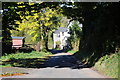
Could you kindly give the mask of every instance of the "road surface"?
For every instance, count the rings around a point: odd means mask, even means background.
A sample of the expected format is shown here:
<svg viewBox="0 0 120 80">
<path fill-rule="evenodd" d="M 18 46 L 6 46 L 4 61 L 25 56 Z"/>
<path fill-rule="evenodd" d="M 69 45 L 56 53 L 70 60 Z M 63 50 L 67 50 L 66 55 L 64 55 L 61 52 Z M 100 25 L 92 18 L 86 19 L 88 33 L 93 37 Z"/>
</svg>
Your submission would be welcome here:
<svg viewBox="0 0 120 80">
<path fill-rule="evenodd" d="M 5 72 L 10 71 L 10 70 L 14 72 L 14 71 L 18 72 L 16 71 L 20 72 L 29 73 L 24 75 L 19 76 L 15 76 L 3 77 L 4 78 L 104 78 L 106 77 L 93 70 L 89 68 L 85 68 L 81 67 L 84 65 L 82 63 L 78 61 L 75 57 L 70 54 L 66 53 L 58 53 L 60 54 L 56 54 L 46 61 L 42 67 L 38 68 L 22 68 L 14 67 L 4 68 L 2 69 L 4 73 Z"/>
</svg>

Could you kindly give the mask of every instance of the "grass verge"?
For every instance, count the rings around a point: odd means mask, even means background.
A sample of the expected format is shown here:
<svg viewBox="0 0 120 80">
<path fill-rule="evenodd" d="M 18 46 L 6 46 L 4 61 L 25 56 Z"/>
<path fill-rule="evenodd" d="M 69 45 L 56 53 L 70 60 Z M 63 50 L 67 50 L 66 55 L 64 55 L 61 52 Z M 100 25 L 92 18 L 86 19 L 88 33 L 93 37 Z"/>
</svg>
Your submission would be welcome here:
<svg viewBox="0 0 120 80">
<path fill-rule="evenodd" d="M 0 60 L 3 62 L 0 62 L 0 64 L 3 64 L 1 65 L 0 66 L 1 67 L 6 67 L 19 66 L 21 65 L 22 67 L 24 64 L 24 67 L 28 65 L 26 64 L 31 64 L 29 63 L 34 64 L 35 67 L 36 65 L 40 63 L 37 62 L 44 61 L 45 57 L 46 59 L 48 55 L 49 56 L 53 54 L 49 52 L 39 52 L 33 51 L 30 53 L 23 53 L 9 54 L 7 55 L 6 53 L 6 55 L 1 57 Z"/>
<path fill-rule="evenodd" d="M 119 64 L 120 52 L 119 53 L 108 55 L 101 57 L 98 62 L 97 61 L 94 67 L 96 69 L 100 72 L 106 75 L 114 78 L 118 78 L 118 73 L 119 69 L 118 64 Z"/>
<path fill-rule="evenodd" d="M 72 50 L 71 50 L 67 52 L 73 54 L 77 52 L 78 51 Z"/>
</svg>

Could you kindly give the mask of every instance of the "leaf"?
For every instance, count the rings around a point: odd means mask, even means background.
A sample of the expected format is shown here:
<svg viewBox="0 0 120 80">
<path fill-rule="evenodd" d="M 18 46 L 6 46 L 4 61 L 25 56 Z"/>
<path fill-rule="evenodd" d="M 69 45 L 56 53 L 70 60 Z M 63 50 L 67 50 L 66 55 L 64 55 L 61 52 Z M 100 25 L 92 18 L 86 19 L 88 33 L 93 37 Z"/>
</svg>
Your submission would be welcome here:
<svg viewBox="0 0 120 80">
<path fill-rule="evenodd" d="M 32 16 L 26 16 L 26 19 L 28 19 Z"/>
<path fill-rule="evenodd" d="M 20 22 L 18 21 L 16 21 L 16 24 L 20 24 Z"/>
<path fill-rule="evenodd" d="M 43 24 L 46 26 L 47 26 L 51 25 L 48 23 Z"/>
<path fill-rule="evenodd" d="M 35 31 L 33 31 L 33 30 L 28 33 L 31 35 L 32 35 L 37 32 Z"/>
<path fill-rule="evenodd" d="M 18 8 L 22 8 L 26 6 L 18 6 Z"/>
<path fill-rule="evenodd" d="M 36 3 L 32 2 L 29 2 L 29 5 L 34 5 Z"/>
<path fill-rule="evenodd" d="M 23 4 L 25 2 L 17 2 L 17 4 Z"/>
<path fill-rule="evenodd" d="M 47 17 L 45 18 L 47 21 L 51 19 Z"/>
<path fill-rule="evenodd" d="M 36 33 L 32 38 L 33 41 L 35 41 L 38 35 Z"/>
</svg>

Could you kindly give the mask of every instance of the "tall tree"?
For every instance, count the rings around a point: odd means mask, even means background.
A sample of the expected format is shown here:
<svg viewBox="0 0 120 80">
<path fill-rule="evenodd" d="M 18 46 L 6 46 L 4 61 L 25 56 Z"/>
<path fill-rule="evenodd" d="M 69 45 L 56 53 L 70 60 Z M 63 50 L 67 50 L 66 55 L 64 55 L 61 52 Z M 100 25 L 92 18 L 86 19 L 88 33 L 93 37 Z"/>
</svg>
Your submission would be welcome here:
<svg viewBox="0 0 120 80">
<path fill-rule="evenodd" d="M 4 2 L 2 4 L 3 13 L 2 16 L 2 51 L 3 55 L 6 53 L 11 53 L 12 46 L 11 35 L 10 30 L 15 29 L 15 28 L 17 25 L 16 23 L 15 25 L 15 20 L 20 20 L 20 19 L 17 13 L 16 12 L 16 8 L 17 4 L 13 2 L 10 3 Z"/>
<path fill-rule="evenodd" d="M 35 9 L 37 4 L 37 6 L 41 6 L 41 4 L 29 3 L 17 3 L 20 5 L 17 7 L 22 8 L 21 11 L 17 12 L 18 13 L 22 20 L 22 22 L 18 21 L 15 22 L 20 25 L 19 26 L 17 29 L 20 31 L 25 32 L 25 34 L 32 36 L 32 38 L 31 36 L 32 40 L 37 42 L 41 40 L 45 41 L 45 46 L 47 50 L 48 48 L 48 36 L 50 32 L 53 32 L 53 30 L 60 26 L 60 21 L 61 17 L 60 17 L 61 15 L 59 11 L 61 11 L 58 9 L 60 9 L 59 7 L 55 8 L 51 8 L 47 7 L 39 9 L 40 10 L 35 10 L 34 7 Z M 33 10 L 29 11 L 27 10 L 28 8 L 27 6 L 27 9 L 26 8 L 26 4 L 31 8 L 30 6 L 33 5 L 32 8 L 33 6 Z M 26 10 L 22 10 L 24 7 Z"/>
<path fill-rule="evenodd" d="M 3 54 L 6 53 L 10 53 L 11 51 L 12 46 L 11 35 L 10 30 L 17 29 L 15 28 L 19 25 L 17 23 L 16 25 L 16 20 L 21 22 L 25 17 L 25 16 L 32 15 L 34 14 L 32 13 L 38 13 L 41 8 L 49 7 L 52 8 L 58 8 L 56 7 L 60 4 L 58 3 L 51 3 L 43 2 L 42 4 L 40 3 L 37 4 L 25 2 L 19 2 L 17 5 L 17 2 L 2 2 L 2 9 L 4 10 L 3 15 L 3 17 L 2 24 L 3 22 L 2 27 L 3 28 L 2 31 L 3 35 L 1 36 L 3 37 L 2 40 L 2 42 L 3 46 L 2 44 L 3 49 L 2 47 L 3 51 L 2 49 Z M 17 14 L 19 13 L 16 12 L 20 12 L 21 16 Z M 25 34 L 20 34 L 23 35 Z M 40 4 L 42 5 L 39 5 Z"/>
<path fill-rule="evenodd" d="M 118 19 L 119 19 L 119 12 L 120 4 L 118 3 L 107 3 L 102 2 L 92 3 L 83 3 L 75 2 L 74 5 L 68 2 L 67 5 L 73 5 L 74 6 L 70 7 L 64 6 L 63 9 L 64 10 L 63 13 L 69 17 L 67 18 L 75 19 L 79 21 L 83 24 L 83 28 L 82 29 L 83 35 L 81 41 L 80 48 L 80 52 L 77 53 L 78 57 L 83 58 L 89 64 L 94 65 L 95 62 L 102 56 L 106 54 L 113 53 L 115 52 L 115 48 L 119 45 L 120 45 L 119 38 L 120 40 L 120 35 L 119 33 L 120 31 Z M 69 13 L 70 12 L 72 13 Z M 81 57 L 82 56 L 84 57 Z"/>
</svg>

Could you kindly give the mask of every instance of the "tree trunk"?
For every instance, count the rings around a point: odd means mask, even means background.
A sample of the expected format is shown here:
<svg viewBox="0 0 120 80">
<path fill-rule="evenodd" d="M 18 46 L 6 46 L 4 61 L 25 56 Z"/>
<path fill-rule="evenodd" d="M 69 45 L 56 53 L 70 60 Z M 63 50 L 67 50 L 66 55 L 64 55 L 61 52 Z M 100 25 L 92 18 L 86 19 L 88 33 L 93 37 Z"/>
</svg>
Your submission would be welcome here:
<svg viewBox="0 0 120 80">
<path fill-rule="evenodd" d="M 46 34 L 45 41 L 45 48 L 48 52 L 49 49 L 48 48 L 48 34 Z"/>
<path fill-rule="evenodd" d="M 37 43 L 37 47 L 36 51 L 40 51 L 40 42 Z"/>
</svg>

